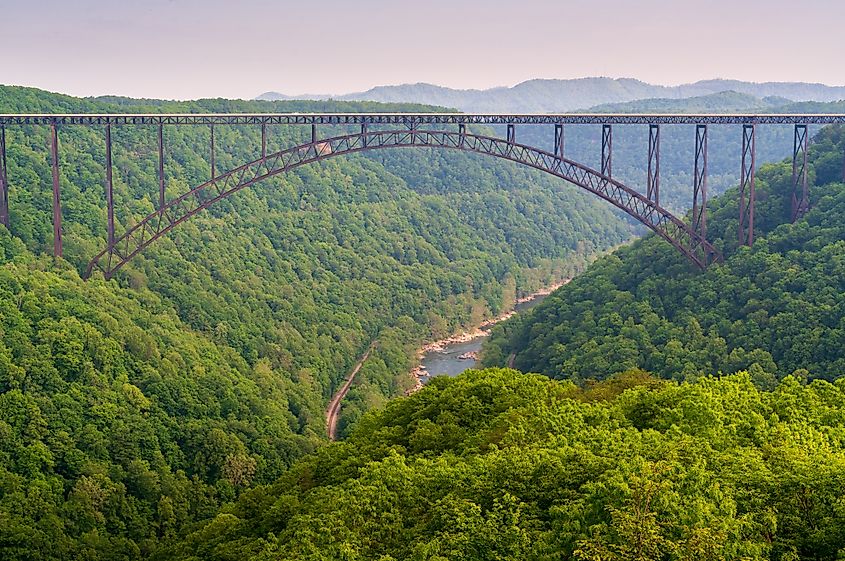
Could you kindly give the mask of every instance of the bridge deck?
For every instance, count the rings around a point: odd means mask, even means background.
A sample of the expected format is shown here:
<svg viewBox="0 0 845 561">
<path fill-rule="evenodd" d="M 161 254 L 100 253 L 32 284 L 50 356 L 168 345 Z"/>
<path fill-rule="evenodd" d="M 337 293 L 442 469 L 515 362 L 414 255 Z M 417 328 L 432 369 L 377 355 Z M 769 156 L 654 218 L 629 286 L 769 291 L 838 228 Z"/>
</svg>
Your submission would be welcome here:
<svg viewBox="0 0 845 561">
<path fill-rule="evenodd" d="M 466 113 L 223 113 L 201 114 L 194 113 L 166 114 L 142 114 L 120 113 L 116 114 L 0 114 L 0 125 L 79 125 L 83 126 L 106 125 L 299 125 L 323 124 L 334 125 L 359 124 L 388 125 L 433 124 L 508 124 L 521 125 L 580 124 L 657 125 L 700 124 L 727 125 L 756 124 L 764 125 L 777 124 L 803 124 L 812 125 L 845 124 L 845 114 L 745 114 L 739 113 L 717 114 L 591 114 L 579 113 L 557 114 L 552 113 L 534 114 Z"/>
</svg>

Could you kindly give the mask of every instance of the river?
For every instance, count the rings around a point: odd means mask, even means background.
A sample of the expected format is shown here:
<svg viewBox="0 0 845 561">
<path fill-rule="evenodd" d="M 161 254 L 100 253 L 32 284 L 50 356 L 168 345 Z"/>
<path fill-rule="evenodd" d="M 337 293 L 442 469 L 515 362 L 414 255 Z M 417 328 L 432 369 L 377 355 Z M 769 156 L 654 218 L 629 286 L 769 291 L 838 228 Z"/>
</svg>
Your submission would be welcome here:
<svg viewBox="0 0 845 561">
<path fill-rule="evenodd" d="M 432 376 L 444 375 L 455 376 L 468 369 L 474 368 L 478 361 L 473 358 L 458 358 L 466 353 L 478 353 L 488 336 L 481 336 L 466 342 L 449 343 L 442 345 L 442 351 L 428 351 L 423 354 L 421 364 L 427 374 L 419 378 L 424 385 Z M 522 313 L 537 305 L 548 295 L 541 294 L 528 301 L 516 304 L 514 310 L 518 313 Z"/>
</svg>

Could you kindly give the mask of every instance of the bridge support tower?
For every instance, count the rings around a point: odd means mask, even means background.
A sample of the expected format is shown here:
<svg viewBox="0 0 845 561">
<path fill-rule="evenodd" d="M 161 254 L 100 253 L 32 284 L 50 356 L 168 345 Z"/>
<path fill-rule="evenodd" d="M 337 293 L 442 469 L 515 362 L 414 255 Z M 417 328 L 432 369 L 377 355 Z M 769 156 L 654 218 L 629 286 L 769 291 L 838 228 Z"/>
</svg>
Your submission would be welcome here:
<svg viewBox="0 0 845 561">
<path fill-rule="evenodd" d="M 802 217 L 809 209 L 808 186 L 808 130 L 806 124 L 796 124 L 794 130 L 794 140 L 792 170 L 792 183 L 793 187 L 792 192 L 791 218 L 793 223 Z"/>
<path fill-rule="evenodd" d="M 742 156 L 740 186 L 739 229 L 739 241 L 740 245 L 752 246 L 754 239 L 754 218 L 756 194 L 755 189 L 756 154 L 756 124 L 744 124 L 742 135 Z"/>
</svg>

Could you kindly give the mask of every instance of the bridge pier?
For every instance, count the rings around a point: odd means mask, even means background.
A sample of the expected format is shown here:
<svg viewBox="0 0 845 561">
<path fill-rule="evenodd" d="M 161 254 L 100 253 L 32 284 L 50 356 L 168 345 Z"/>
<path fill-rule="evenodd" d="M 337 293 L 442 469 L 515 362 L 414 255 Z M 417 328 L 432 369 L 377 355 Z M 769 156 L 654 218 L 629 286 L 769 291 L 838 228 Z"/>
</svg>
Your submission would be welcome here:
<svg viewBox="0 0 845 561">
<path fill-rule="evenodd" d="M 112 150 L 111 129 L 111 125 L 107 123 L 106 128 L 106 182 L 105 191 L 107 207 L 107 236 L 108 252 L 110 256 L 113 251 L 115 239 L 114 220 L 113 187 Z"/>
<path fill-rule="evenodd" d="M 159 123 L 157 136 L 158 142 L 158 169 L 159 191 L 159 199 L 158 210 L 162 211 L 165 205 L 165 189 L 163 141 L 163 125 Z"/>
<path fill-rule="evenodd" d="M 792 212 L 791 219 L 793 223 L 803 216 L 809 210 L 808 187 L 808 132 L 807 125 L 796 124 L 794 130 L 793 162 L 792 163 L 792 204 L 791 208 Z"/>
<path fill-rule="evenodd" d="M 648 168 L 647 179 L 647 198 L 659 206 L 660 161 L 660 125 L 653 124 L 649 126 Z"/>
<path fill-rule="evenodd" d="M 707 125 L 696 125 L 694 158 L 692 224 L 693 231 L 698 233 L 702 239 L 706 239 L 707 221 L 707 137 L 708 129 Z"/>
<path fill-rule="evenodd" d="M 512 124 L 508 124 L 507 127 L 507 141 L 510 145 L 515 143 L 515 126 Z"/>
<path fill-rule="evenodd" d="M 612 177 L 612 125 L 608 124 L 604 124 L 602 127 L 601 152 L 601 175 L 608 177 Z"/>
<path fill-rule="evenodd" d="M 266 158 L 267 150 L 267 138 L 266 123 L 262 123 L 261 128 L 261 158 L 264 159 Z"/>
<path fill-rule="evenodd" d="M 756 146 L 756 124 L 744 124 L 742 138 L 742 156 L 740 190 L 739 239 L 740 245 L 752 246 L 754 239 L 754 216 L 756 195 L 755 188 Z"/>
<path fill-rule="evenodd" d="M 10 226 L 9 214 L 8 191 L 7 161 L 6 159 L 5 126 L 0 124 L 0 224 L 2 224 L 8 229 Z"/>
<path fill-rule="evenodd" d="M 554 155 L 559 158 L 564 158 L 564 129 L 562 124 L 555 124 L 554 152 Z"/>
<path fill-rule="evenodd" d="M 53 193 L 53 204 L 52 202 L 53 214 L 54 246 L 54 257 L 59 258 L 63 255 L 61 215 L 60 189 L 59 178 L 58 143 L 57 127 L 54 122 L 51 126 L 51 141 L 50 145 L 51 153 Z"/>
<path fill-rule="evenodd" d="M 215 146 L 214 127 L 213 123 L 210 127 L 210 179 L 214 180 L 216 176 L 215 155 Z"/>
</svg>

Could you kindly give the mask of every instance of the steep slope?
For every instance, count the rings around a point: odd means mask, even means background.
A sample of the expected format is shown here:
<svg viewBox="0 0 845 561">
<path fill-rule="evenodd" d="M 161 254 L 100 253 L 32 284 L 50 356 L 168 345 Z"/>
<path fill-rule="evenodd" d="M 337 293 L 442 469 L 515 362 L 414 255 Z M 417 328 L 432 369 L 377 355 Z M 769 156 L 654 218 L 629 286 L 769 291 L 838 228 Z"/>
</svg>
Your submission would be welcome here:
<svg viewBox="0 0 845 561">
<path fill-rule="evenodd" d="M 4 559 L 139 559 L 162 537 L 175 535 L 194 521 L 210 516 L 252 483 L 272 481 L 291 461 L 317 446 L 319 439 L 312 429 L 302 430 L 296 414 L 316 399 L 308 389 L 273 371 L 265 358 L 250 366 L 235 350 L 191 330 L 164 299 L 148 291 L 122 291 L 101 283 L 85 283 L 70 269 L 48 271 L 50 259 L 36 258 L 0 227 L 0 323 L 0 556 Z"/>
<path fill-rule="evenodd" d="M 584 392 L 569 384 L 507 370 L 469 371 L 456 378 L 439 377 L 413 397 L 392 401 L 384 410 L 367 416 L 347 442 L 327 447 L 299 463 L 273 485 L 254 490 L 179 543 L 152 557 L 159 561 L 448 559 L 458 561 L 573 559 L 618 561 L 641 560 L 702 561 L 790 559 L 833 561 L 845 551 L 845 513 L 842 509 L 845 420 L 845 386 L 818 381 L 804 387 L 790 378 L 772 392 L 759 391 L 745 374 L 687 384 L 661 383 L 635 372 Z"/>
<path fill-rule="evenodd" d="M 518 293 L 582 268 L 592 253 L 628 238 L 632 230 L 607 207 L 570 187 L 509 165 L 453 154 L 426 152 L 335 159 L 244 190 L 176 229 L 109 281 L 81 282 L 78 273 L 105 242 L 103 130 L 71 127 L 59 129 L 65 260 L 51 259 L 51 185 L 46 129 L 37 127 L 8 127 L 11 227 L 0 234 L 0 559 L 141 559 L 164 538 L 179 534 L 255 484 L 274 480 L 297 458 L 324 441 L 324 407 L 346 372 L 374 338 L 379 341 L 343 408 L 340 431 L 366 410 L 409 387 L 412 352 L 421 340 L 474 322 L 511 304 Z M 428 107 L 318 102 L 265 103 L 218 100 L 184 103 L 125 99 L 83 100 L 25 88 L 0 88 L 0 112 L 132 112 L 436 110 Z M 117 232 L 156 208 L 155 129 L 113 127 Z M 165 129 L 167 194 L 171 198 L 208 178 L 208 130 L 170 127 Z M 260 146 L 260 131 L 245 127 L 217 127 L 215 133 L 218 172 L 252 159 Z M 282 127 L 270 129 L 270 150 L 301 142 L 310 131 Z"/>
<path fill-rule="evenodd" d="M 792 373 L 802 378 L 836 379 L 845 372 L 845 187 L 842 182 L 845 129 L 827 127 L 815 138 L 810 151 L 811 211 L 795 224 L 789 224 L 791 175 L 789 164 L 768 165 L 758 174 L 757 241 L 752 249 L 736 247 L 738 197 L 735 189 L 713 201 L 709 232 L 725 252 L 726 262 L 700 274 L 691 271 L 670 249 L 651 236 L 598 261 L 589 271 L 551 296 L 528 315 L 500 327 L 485 351 L 486 364 L 501 364 L 513 353 L 516 368 L 574 380 L 603 378 L 617 371 L 639 366 L 666 378 L 693 379 L 701 374 L 749 369 L 756 383 L 768 388 L 777 379 Z"/>
</svg>

